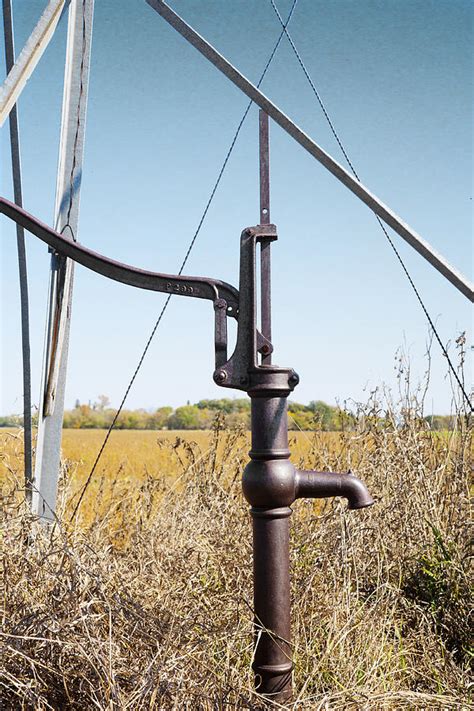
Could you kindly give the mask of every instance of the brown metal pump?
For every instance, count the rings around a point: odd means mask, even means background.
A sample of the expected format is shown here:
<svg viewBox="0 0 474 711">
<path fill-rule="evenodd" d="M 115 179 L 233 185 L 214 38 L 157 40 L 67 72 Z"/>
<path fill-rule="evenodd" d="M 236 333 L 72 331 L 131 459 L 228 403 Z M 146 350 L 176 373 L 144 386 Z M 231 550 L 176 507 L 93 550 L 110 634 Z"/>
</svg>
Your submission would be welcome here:
<svg viewBox="0 0 474 711">
<path fill-rule="evenodd" d="M 289 701 L 292 693 L 292 669 L 290 607 L 289 543 L 289 518 L 292 512 L 291 505 L 299 498 L 320 498 L 342 496 L 348 499 L 350 509 L 364 508 L 374 503 L 363 482 L 351 473 L 341 474 L 311 471 L 297 471 L 289 459 L 287 409 L 287 398 L 299 381 L 298 375 L 291 369 L 272 365 L 270 281 L 270 246 L 277 238 L 275 225 L 270 224 L 269 189 L 268 115 L 260 111 L 260 225 L 243 230 L 241 238 L 238 331 L 236 349 L 228 362 L 221 360 L 213 376 L 217 385 L 245 390 L 251 398 L 251 418 L 252 446 L 249 454 L 251 459 L 243 473 L 243 492 L 251 507 L 253 526 L 255 645 L 253 668 L 258 692 L 279 702 Z M 261 335 L 257 329 L 257 300 L 256 277 L 257 243 L 261 244 Z M 227 351 L 221 340 L 221 358 Z M 259 352 L 262 363 L 257 364 Z"/>
<path fill-rule="evenodd" d="M 215 381 L 219 386 L 246 391 L 251 399 L 252 444 L 249 463 L 243 473 L 243 492 L 250 505 L 253 523 L 255 646 L 253 667 L 256 678 L 256 688 L 262 695 L 280 702 L 290 700 L 292 691 L 292 672 L 290 614 L 289 542 L 289 520 L 292 505 L 297 498 L 347 497 L 351 510 L 368 506 L 374 503 L 364 484 L 351 473 L 341 474 L 297 470 L 289 460 L 287 412 L 287 398 L 299 381 L 297 374 L 290 368 L 272 365 L 271 323 L 270 246 L 277 238 L 276 227 L 269 223 L 268 116 L 260 114 L 261 224 L 242 231 L 240 247 L 240 280 L 239 291 L 229 284 L 216 279 L 162 274 L 143 270 L 111 260 L 61 235 L 4 198 L 0 198 L 0 211 L 48 244 L 62 258 L 68 257 L 103 276 L 140 288 L 213 301 L 215 316 Z M 238 323 L 236 347 L 231 357 L 227 356 L 227 317 L 235 318 Z M 260 246 L 261 290 L 261 333 L 257 327 L 257 302 L 256 269 L 258 242 Z"/>
</svg>

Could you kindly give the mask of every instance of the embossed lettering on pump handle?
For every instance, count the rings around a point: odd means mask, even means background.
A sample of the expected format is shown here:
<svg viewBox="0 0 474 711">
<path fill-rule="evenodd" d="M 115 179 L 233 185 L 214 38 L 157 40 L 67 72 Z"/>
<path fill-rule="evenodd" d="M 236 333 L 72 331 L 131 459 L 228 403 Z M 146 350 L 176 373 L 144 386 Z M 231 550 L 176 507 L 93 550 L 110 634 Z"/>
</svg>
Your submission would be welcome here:
<svg viewBox="0 0 474 711">
<path fill-rule="evenodd" d="M 227 331 L 226 318 L 230 317 L 239 320 L 241 311 L 239 291 L 228 283 L 217 279 L 166 274 L 148 271 L 116 261 L 98 253 L 62 235 L 7 199 L 0 197 L 0 212 L 46 243 L 58 254 L 68 258 L 105 277 L 138 288 L 176 295 L 209 300 L 214 303 L 215 325 L 215 368 L 229 367 L 225 386 L 245 389 L 242 377 L 237 384 L 230 371 L 240 373 L 249 359 L 247 340 L 238 337 L 235 352 L 227 363 Z M 254 338 L 257 352 L 262 353 L 272 353 L 273 347 L 269 340 L 256 329 Z M 219 383 L 219 377 L 214 374 L 215 381 Z M 273 226 L 267 226 L 264 231 L 268 231 Z M 255 242 L 251 248 L 255 249 Z"/>
<path fill-rule="evenodd" d="M 0 197 L 0 212 L 22 226 L 51 247 L 56 252 L 110 279 L 143 289 L 194 297 L 214 301 L 218 298 L 224 299 L 228 307 L 228 315 L 237 318 L 238 314 L 239 295 L 237 289 L 225 282 L 215 279 L 203 277 L 195 277 L 166 274 L 144 270 L 137 267 L 119 262 L 98 253 L 80 244 L 57 232 L 24 210 L 4 198 Z"/>
<path fill-rule="evenodd" d="M 174 283 L 168 282 L 166 286 L 167 291 L 179 294 L 187 295 L 192 296 L 199 296 L 199 290 L 196 288 L 185 283 Z"/>
</svg>

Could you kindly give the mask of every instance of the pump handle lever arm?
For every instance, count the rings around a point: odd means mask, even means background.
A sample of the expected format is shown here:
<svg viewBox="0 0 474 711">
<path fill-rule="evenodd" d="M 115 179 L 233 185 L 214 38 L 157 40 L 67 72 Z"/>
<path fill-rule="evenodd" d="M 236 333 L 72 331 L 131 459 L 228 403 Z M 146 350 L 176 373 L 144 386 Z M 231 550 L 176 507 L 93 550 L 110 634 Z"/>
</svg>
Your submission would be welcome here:
<svg viewBox="0 0 474 711">
<path fill-rule="evenodd" d="M 7 199 L 0 197 L 0 212 L 46 243 L 59 254 L 64 256 L 107 278 L 139 288 L 155 291 L 210 300 L 214 302 L 218 299 L 223 299 L 226 303 L 226 315 L 237 318 L 239 309 L 239 292 L 231 285 L 222 281 L 205 277 L 192 277 L 152 272 L 119 262 L 97 253 L 57 232 Z"/>
</svg>

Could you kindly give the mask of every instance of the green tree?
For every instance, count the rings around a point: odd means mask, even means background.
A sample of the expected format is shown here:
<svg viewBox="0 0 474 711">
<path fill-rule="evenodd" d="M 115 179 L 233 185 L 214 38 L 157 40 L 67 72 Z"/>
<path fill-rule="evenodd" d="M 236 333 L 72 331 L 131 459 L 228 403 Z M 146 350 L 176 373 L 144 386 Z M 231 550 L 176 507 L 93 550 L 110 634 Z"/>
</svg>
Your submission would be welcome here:
<svg viewBox="0 0 474 711">
<path fill-rule="evenodd" d="M 168 428 L 168 422 L 173 410 L 170 406 L 166 406 L 159 408 L 147 417 L 147 429 L 156 430 L 160 430 Z"/>
<path fill-rule="evenodd" d="M 168 427 L 171 429 L 181 429 L 185 430 L 194 429 L 199 429 L 200 425 L 200 409 L 195 405 L 186 405 L 177 408 L 169 418 L 168 423 Z"/>
<path fill-rule="evenodd" d="M 320 429 L 327 431 L 338 429 L 337 422 L 337 409 L 322 401 L 318 400 L 319 401 L 311 401 L 308 406 L 308 408 L 313 414 L 316 422 Z"/>
<path fill-rule="evenodd" d="M 315 427 L 315 420 L 314 416 L 310 411 L 300 410 L 295 410 L 289 413 L 288 424 L 288 428 L 291 430 L 313 430 Z"/>
</svg>

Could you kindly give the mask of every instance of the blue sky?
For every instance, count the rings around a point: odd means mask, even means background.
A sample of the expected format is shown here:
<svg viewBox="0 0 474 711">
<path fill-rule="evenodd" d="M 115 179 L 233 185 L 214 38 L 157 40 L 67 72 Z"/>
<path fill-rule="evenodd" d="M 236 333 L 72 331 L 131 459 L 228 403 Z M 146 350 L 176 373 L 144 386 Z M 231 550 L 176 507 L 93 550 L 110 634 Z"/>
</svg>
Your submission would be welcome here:
<svg viewBox="0 0 474 711">
<path fill-rule="evenodd" d="M 378 0 L 298 1 L 289 29 L 363 182 L 459 269 L 472 278 L 472 202 L 473 4 L 463 0 Z M 177 272 L 248 100 L 141 0 L 96 1 L 79 238 L 84 244 L 117 259 L 157 271 Z M 395 354 L 401 346 L 409 356 L 414 383 L 425 373 L 429 326 L 373 214 L 275 125 L 271 127 L 271 215 L 280 232 L 272 254 L 275 363 L 294 367 L 302 379 L 293 396 L 298 401 L 366 399 L 368 391 L 384 383 L 396 389 Z M 165 298 L 111 282 L 78 268 L 76 274 L 66 407 L 105 394 L 118 405 Z M 232 395 L 213 384 L 213 310 L 207 301 L 173 298 L 127 403 L 131 407 L 151 407 Z M 237 285 L 240 230 L 258 222 L 258 120 L 256 107 L 250 112 L 187 267 L 187 274 L 214 276 Z M 62 94 L 66 24 L 64 17 L 19 101 L 25 209 L 52 223 Z M 257 81 L 281 28 L 268 0 L 182 0 L 170 4 L 251 79 Z M 21 412 L 20 322 L 14 229 L 2 219 L 1 261 L 2 345 L 0 413 Z M 283 40 L 261 89 L 340 162 L 341 155 L 289 45 Z M 394 239 L 445 342 L 452 342 L 471 325 L 471 309 L 466 299 L 396 235 Z M 49 263 L 46 247 L 27 235 L 32 323 L 33 401 L 38 402 Z M 448 412 L 452 398 L 446 364 L 434 343 L 427 411 Z M 45 0 L 15 1 L 13 8 L 18 52 L 42 12 Z M 12 197 L 7 125 L 2 129 L 1 194 Z M 279 11 L 286 17 L 292 2 L 277 0 Z"/>
</svg>

